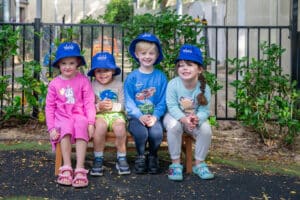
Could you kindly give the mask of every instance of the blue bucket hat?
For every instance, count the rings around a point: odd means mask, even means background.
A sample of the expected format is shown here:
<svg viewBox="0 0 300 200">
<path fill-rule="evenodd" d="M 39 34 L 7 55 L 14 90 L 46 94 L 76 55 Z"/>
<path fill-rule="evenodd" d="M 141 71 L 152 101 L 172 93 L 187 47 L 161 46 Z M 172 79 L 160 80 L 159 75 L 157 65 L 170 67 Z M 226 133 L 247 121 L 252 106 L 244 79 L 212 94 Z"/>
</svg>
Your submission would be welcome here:
<svg viewBox="0 0 300 200">
<path fill-rule="evenodd" d="M 158 38 L 154 35 L 150 33 L 143 33 L 139 35 L 131 42 L 131 43 L 129 47 L 129 51 L 132 57 L 138 62 L 139 62 L 138 58 L 136 57 L 135 52 L 136 44 L 141 41 L 149 42 L 151 43 L 155 43 L 157 47 L 158 51 L 159 54 L 157 59 L 154 64 L 155 65 L 161 62 L 163 59 L 164 58 L 160 42 Z"/>
<path fill-rule="evenodd" d="M 199 48 L 193 45 L 187 44 L 185 44 L 181 46 L 179 54 L 175 61 L 175 63 L 179 61 L 180 60 L 185 60 L 192 61 L 201 65 L 203 65 L 203 60 L 202 53 Z"/>
<path fill-rule="evenodd" d="M 60 60 L 64 58 L 71 57 L 79 57 L 81 60 L 81 64 L 79 65 L 86 65 L 85 59 L 84 58 L 81 54 L 80 52 L 80 48 L 77 43 L 71 42 L 64 42 L 59 45 L 57 49 L 55 59 L 52 65 L 54 67 L 58 67 L 57 65 L 59 61 Z"/>
<path fill-rule="evenodd" d="M 115 60 L 113 55 L 107 52 L 100 52 L 93 56 L 91 65 L 91 69 L 88 73 L 87 75 L 90 76 L 94 76 L 94 73 L 95 69 L 110 69 L 115 70 L 115 74 L 114 72 L 113 76 L 119 75 L 121 73 L 121 69 L 116 65 Z"/>
</svg>

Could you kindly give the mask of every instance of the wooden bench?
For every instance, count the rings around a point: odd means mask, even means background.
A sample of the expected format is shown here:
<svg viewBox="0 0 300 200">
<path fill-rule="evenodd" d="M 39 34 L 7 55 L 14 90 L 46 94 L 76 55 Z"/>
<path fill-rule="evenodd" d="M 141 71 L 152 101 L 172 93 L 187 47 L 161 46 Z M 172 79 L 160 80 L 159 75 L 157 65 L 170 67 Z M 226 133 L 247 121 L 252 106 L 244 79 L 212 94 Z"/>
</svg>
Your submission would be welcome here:
<svg viewBox="0 0 300 200">
<path fill-rule="evenodd" d="M 182 158 L 184 155 L 184 161 L 186 169 L 186 173 L 191 173 L 192 171 L 192 165 L 193 159 L 192 146 L 194 141 L 193 137 L 187 134 L 183 134 L 182 143 L 182 155 L 183 153 Z M 55 175 L 58 175 L 59 171 L 59 169 L 62 165 L 62 156 L 60 143 L 58 143 L 56 147 L 55 160 Z M 115 136 L 112 132 L 108 132 L 107 136 L 106 137 L 106 141 L 105 152 L 112 152 L 116 151 L 116 149 L 114 145 L 113 145 L 115 141 Z M 128 133 L 127 136 L 127 152 L 130 152 L 135 151 L 134 140 L 132 136 Z M 164 137 L 161 145 L 160 150 L 168 150 L 167 143 L 167 139 L 164 133 Z M 88 145 L 87 152 L 93 152 L 93 149 L 92 145 Z M 75 152 L 75 148 L 73 144 L 72 147 L 72 152 Z M 92 143 L 92 141 L 89 142 Z M 107 144 L 112 144 L 110 145 Z"/>
</svg>

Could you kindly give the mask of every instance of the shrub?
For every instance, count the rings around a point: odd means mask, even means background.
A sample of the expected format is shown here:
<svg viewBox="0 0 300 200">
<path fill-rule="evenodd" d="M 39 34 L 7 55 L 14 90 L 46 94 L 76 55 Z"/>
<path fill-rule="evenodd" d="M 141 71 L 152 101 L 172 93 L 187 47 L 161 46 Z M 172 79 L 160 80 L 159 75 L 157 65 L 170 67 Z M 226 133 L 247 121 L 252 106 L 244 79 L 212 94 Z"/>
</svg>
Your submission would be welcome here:
<svg viewBox="0 0 300 200">
<path fill-rule="evenodd" d="M 20 36 L 20 31 L 18 30 L 14 30 L 12 26 L 8 25 L 2 25 L 0 29 L 0 64 L 4 64 L 10 56 L 17 55 L 17 51 L 18 47 L 17 42 L 19 40 Z M 10 106 L 17 104 L 17 100 L 13 101 L 11 101 L 10 95 L 7 91 L 7 87 L 8 87 L 10 83 L 9 79 L 11 78 L 11 75 L 0 75 L 0 98 L 1 102 L 5 102 L 6 106 L 4 104 L 3 108 L 5 108 L 1 111 L 0 116 L 1 116 L 6 113 L 5 109 Z M 4 67 L 5 66 L 0 66 L 3 71 Z"/>
<path fill-rule="evenodd" d="M 299 118 L 296 119 L 294 110 L 295 103 L 300 94 L 296 89 L 296 83 L 291 81 L 290 76 L 283 73 L 281 68 L 278 64 L 279 59 L 285 50 L 276 44 L 268 44 L 265 42 L 260 45 L 263 56 L 260 60 L 252 59 L 250 64 L 247 65 L 248 58 L 234 59 L 228 61 L 237 67 L 229 73 L 238 73 L 243 78 L 240 80 L 236 80 L 230 84 L 236 87 L 236 101 L 231 101 L 228 106 L 235 108 L 238 120 L 241 120 L 245 125 L 254 129 L 260 136 L 265 143 L 267 139 L 281 139 L 288 145 L 293 143 L 295 137 L 299 134 L 300 126 Z"/>
<path fill-rule="evenodd" d="M 107 4 L 106 8 L 105 13 L 103 17 L 106 23 L 115 24 L 119 24 L 124 22 L 125 21 L 129 21 L 131 18 L 133 14 L 133 6 L 131 2 L 133 2 L 130 0 L 112 0 Z"/>
</svg>

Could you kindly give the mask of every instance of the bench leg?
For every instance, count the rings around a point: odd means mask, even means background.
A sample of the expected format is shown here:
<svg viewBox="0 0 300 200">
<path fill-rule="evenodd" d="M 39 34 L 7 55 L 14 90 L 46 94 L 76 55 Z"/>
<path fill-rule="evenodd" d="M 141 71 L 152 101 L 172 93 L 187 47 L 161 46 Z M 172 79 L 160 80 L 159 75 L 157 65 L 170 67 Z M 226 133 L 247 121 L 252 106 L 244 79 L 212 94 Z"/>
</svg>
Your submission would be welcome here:
<svg viewBox="0 0 300 200">
<path fill-rule="evenodd" d="M 184 139 L 185 146 L 184 150 L 186 162 L 186 173 L 191 173 L 192 171 L 193 154 L 192 152 L 193 138 L 190 136 L 186 136 Z"/>
<path fill-rule="evenodd" d="M 55 161 L 55 175 L 56 177 L 59 173 L 59 169 L 62 165 L 62 159 L 61 146 L 59 142 L 56 146 Z"/>
</svg>

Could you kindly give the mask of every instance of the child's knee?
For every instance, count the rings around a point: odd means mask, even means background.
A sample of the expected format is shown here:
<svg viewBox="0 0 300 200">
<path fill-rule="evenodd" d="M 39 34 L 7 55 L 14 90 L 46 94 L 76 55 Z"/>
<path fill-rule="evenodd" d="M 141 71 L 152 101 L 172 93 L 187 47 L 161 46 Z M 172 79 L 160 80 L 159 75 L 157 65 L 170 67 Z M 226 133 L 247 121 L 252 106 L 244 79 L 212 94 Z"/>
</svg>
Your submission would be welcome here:
<svg viewBox="0 0 300 200">
<path fill-rule="evenodd" d="M 201 126 L 200 128 L 200 132 L 203 134 L 211 137 L 212 135 L 212 130 L 210 124 L 208 122 L 204 122 Z"/>
<path fill-rule="evenodd" d="M 108 128 L 108 123 L 102 118 L 97 118 L 96 123 L 95 122 L 96 129 L 107 130 Z"/>
<path fill-rule="evenodd" d="M 167 131 L 170 131 L 175 130 L 182 129 L 182 126 L 180 122 L 174 118 L 169 114 L 167 113 L 164 118 L 163 123 L 163 124 Z"/>
<path fill-rule="evenodd" d="M 96 120 L 95 124 L 97 125 L 95 126 L 99 125 L 97 126 L 102 126 L 103 124 L 107 125 L 107 123 L 105 119 L 101 117 L 98 117 Z"/>
<path fill-rule="evenodd" d="M 71 133 L 66 133 L 61 136 L 61 141 L 70 141 L 71 139 Z"/>
<path fill-rule="evenodd" d="M 172 123 L 170 123 L 165 127 L 168 135 L 171 134 L 173 134 L 178 135 L 183 133 L 183 128 L 180 122 L 178 121 L 172 121 Z"/>
<path fill-rule="evenodd" d="M 126 135 L 126 125 L 124 121 L 122 120 L 121 120 L 118 119 L 114 121 L 112 125 L 112 127 L 113 131 L 117 134 Z"/>
</svg>

